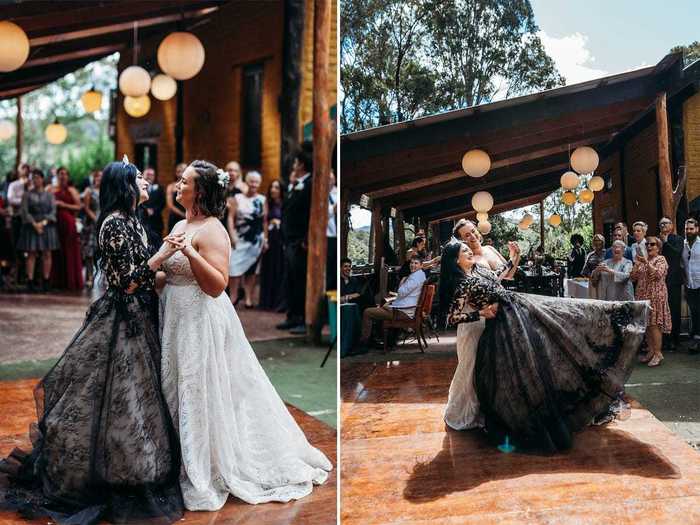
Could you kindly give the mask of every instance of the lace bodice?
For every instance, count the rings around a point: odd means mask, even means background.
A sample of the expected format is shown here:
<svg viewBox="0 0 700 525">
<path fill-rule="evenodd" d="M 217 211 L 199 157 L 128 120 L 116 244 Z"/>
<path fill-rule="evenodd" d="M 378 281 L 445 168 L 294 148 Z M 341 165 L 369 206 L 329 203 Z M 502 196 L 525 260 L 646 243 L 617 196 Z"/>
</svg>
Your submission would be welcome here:
<svg viewBox="0 0 700 525">
<path fill-rule="evenodd" d="M 152 254 L 148 244 L 146 233 L 140 222 L 135 217 L 128 218 L 113 214 L 106 218 L 101 227 L 99 237 L 99 244 L 103 255 L 101 264 L 105 276 L 110 287 L 122 290 L 128 289 L 133 282 L 141 290 L 153 290 L 155 274 L 148 266 L 148 260 Z"/>
<path fill-rule="evenodd" d="M 192 271 L 188 258 L 180 251 L 178 251 L 171 256 L 163 265 L 163 269 L 166 274 L 166 280 L 167 284 L 172 285 L 186 286 L 191 285 L 197 286 L 196 279 Z"/>
<path fill-rule="evenodd" d="M 500 302 L 508 298 L 511 294 L 499 282 L 497 276 L 490 270 L 475 266 L 471 274 L 466 275 L 456 288 L 454 298 L 448 314 L 448 324 L 479 321 L 478 311 L 491 304 Z M 466 305 L 470 306 L 477 311 L 469 312 Z"/>
</svg>

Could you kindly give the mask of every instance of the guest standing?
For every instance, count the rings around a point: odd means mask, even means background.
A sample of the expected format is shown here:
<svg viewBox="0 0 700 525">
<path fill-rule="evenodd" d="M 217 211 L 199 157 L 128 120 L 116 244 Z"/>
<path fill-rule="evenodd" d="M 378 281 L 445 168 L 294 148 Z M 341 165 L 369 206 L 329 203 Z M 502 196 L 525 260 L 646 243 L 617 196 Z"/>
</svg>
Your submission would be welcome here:
<svg viewBox="0 0 700 525">
<path fill-rule="evenodd" d="M 260 297 L 259 304 L 261 308 L 278 311 L 283 307 L 285 301 L 283 284 L 285 271 L 284 264 L 284 255 L 281 231 L 282 205 L 284 198 L 283 186 L 281 180 L 273 180 L 269 187 L 266 198 L 267 210 L 266 214 L 268 237 L 268 248 L 262 256 L 260 282 Z"/>
<path fill-rule="evenodd" d="M 668 264 L 668 270 L 666 281 L 670 311 L 672 320 L 672 327 L 671 334 L 664 337 L 664 347 L 670 350 L 674 350 L 678 346 L 680 341 L 681 307 L 683 276 L 683 272 L 681 266 L 681 257 L 683 250 L 683 238 L 673 233 L 674 226 L 672 221 L 668 217 L 663 217 L 659 223 L 660 237 L 663 243 L 662 254 L 666 259 Z"/>
<path fill-rule="evenodd" d="M 610 250 L 612 250 L 612 257 L 608 258 L 591 272 L 591 284 L 597 288 L 597 299 L 611 301 L 630 301 L 634 300 L 634 289 L 630 277 L 633 266 L 632 262 L 624 257 L 624 253 L 629 248 L 624 241 L 619 239 L 614 241 Z"/>
<path fill-rule="evenodd" d="M 58 288 L 74 291 L 82 290 L 84 284 L 82 270 L 82 264 L 80 246 L 80 238 L 77 230 L 76 217 L 82 206 L 78 192 L 71 184 L 68 170 L 64 167 L 60 167 L 57 172 L 57 187 L 54 192 L 57 209 L 57 226 L 60 245 L 60 251 L 54 253 L 52 273 L 53 284 Z"/>
<path fill-rule="evenodd" d="M 647 258 L 648 256 L 646 245 L 646 236 L 648 229 L 648 225 L 642 221 L 638 221 L 633 224 L 633 235 L 634 241 L 631 246 L 632 251 L 635 258 L 639 255 Z"/>
<path fill-rule="evenodd" d="M 23 222 L 17 246 L 18 250 L 27 252 L 26 268 L 28 283 L 28 291 L 32 292 L 38 290 L 34 278 L 36 258 L 41 253 L 43 283 L 41 288 L 45 292 L 49 291 L 49 282 L 51 274 L 52 258 L 52 251 L 59 249 L 59 240 L 56 228 L 56 202 L 52 193 L 45 191 L 43 173 L 38 169 L 32 171 L 32 188 L 28 191 L 24 192 L 21 207 L 21 215 Z"/>
<path fill-rule="evenodd" d="M 229 191 L 238 190 L 233 193 L 247 193 L 247 188 L 246 184 L 243 179 L 242 175 L 242 171 L 240 166 L 238 162 L 235 161 L 231 161 L 226 165 L 225 169 L 229 175 Z"/>
<path fill-rule="evenodd" d="M 227 228 L 231 241 L 231 248 L 229 271 L 230 282 L 229 286 L 231 299 L 234 306 L 238 301 L 237 293 L 239 284 L 242 279 L 245 296 L 245 308 L 254 308 L 253 299 L 260 258 L 267 245 L 267 237 L 266 198 L 257 192 L 263 177 L 257 172 L 251 171 L 246 174 L 246 193 L 239 193 L 233 196 L 233 205 L 229 208 Z"/>
<path fill-rule="evenodd" d="M 685 221 L 685 238 L 681 261 L 686 289 L 686 297 L 691 319 L 690 335 L 694 342 L 689 351 L 692 355 L 699 353 L 698 342 L 700 339 L 700 244 L 697 240 L 699 230 L 698 223 L 695 219 L 691 218 Z"/>
<path fill-rule="evenodd" d="M 623 242 L 625 245 L 625 251 L 624 249 L 623 257 L 627 259 L 631 262 L 634 262 L 634 256 L 631 249 L 627 243 L 627 236 L 624 232 L 624 228 L 617 226 L 613 231 L 613 242 L 618 240 Z M 613 251 L 612 246 L 606 250 L 605 255 L 605 260 L 613 258 Z"/>
<path fill-rule="evenodd" d="M 176 166 L 175 173 L 175 180 L 166 187 L 166 206 L 168 210 L 168 232 L 171 232 L 176 223 L 185 218 L 185 210 L 183 206 L 176 201 L 177 189 L 184 170 L 188 167 L 186 163 L 181 163 Z"/>
<path fill-rule="evenodd" d="M 585 277 L 590 277 L 594 269 L 598 267 L 605 259 L 605 240 L 604 236 L 600 234 L 594 235 L 592 240 L 593 250 L 587 255 L 581 275 Z"/>
<path fill-rule="evenodd" d="M 313 162 L 313 145 L 307 141 L 302 144 L 295 156 L 293 167 L 295 172 L 296 182 L 286 197 L 283 204 L 282 230 L 285 244 L 285 259 L 289 277 L 287 282 L 288 286 L 287 297 L 288 302 L 287 319 L 282 323 L 277 325 L 277 329 L 289 329 L 293 334 L 306 334 L 305 308 L 307 261 L 307 240 L 311 205 Z"/>
<path fill-rule="evenodd" d="M 585 263 L 586 254 L 582 246 L 583 244 L 583 237 L 577 233 L 570 236 L 570 242 L 572 246 L 572 249 L 568 257 L 567 264 L 567 277 L 572 278 L 580 277 Z"/>
<path fill-rule="evenodd" d="M 671 333 L 671 316 L 668 304 L 668 297 L 666 285 L 666 277 L 668 270 L 668 265 L 666 259 L 661 253 L 661 241 L 656 237 L 647 237 L 644 244 L 649 257 L 637 255 L 631 274 L 632 280 L 637 282 L 635 294 L 636 300 L 649 300 L 652 308 L 649 318 L 646 332 L 648 351 L 646 355 L 641 357 L 639 361 L 647 363 L 651 367 L 657 366 L 663 361 L 662 348 L 662 333 Z"/>
<path fill-rule="evenodd" d="M 94 268 L 95 262 L 94 258 L 97 242 L 95 227 L 99 213 L 99 191 L 101 182 L 102 172 L 98 170 L 91 174 L 92 184 L 86 188 L 83 197 L 83 202 L 85 218 L 83 224 L 83 228 L 80 233 L 82 258 L 85 268 L 86 286 L 92 289 L 94 277 Z"/>
<path fill-rule="evenodd" d="M 164 226 L 162 214 L 166 204 L 166 199 L 165 194 L 162 188 L 157 182 L 157 176 L 154 168 L 146 168 L 143 173 L 143 177 L 149 182 L 148 192 L 149 198 L 142 206 L 143 212 L 143 221 L 147 231 L 151 245 L 156 249 L 161 248 Z"/>
</svg>

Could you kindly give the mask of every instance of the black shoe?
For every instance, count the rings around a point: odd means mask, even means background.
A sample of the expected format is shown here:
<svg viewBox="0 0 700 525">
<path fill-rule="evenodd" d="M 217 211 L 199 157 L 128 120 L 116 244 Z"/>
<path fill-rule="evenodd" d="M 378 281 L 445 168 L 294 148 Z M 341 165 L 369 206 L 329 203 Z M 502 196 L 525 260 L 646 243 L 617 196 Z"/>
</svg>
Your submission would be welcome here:
<svg viewBox="0 0 700 525">
<path fill-rule="evenodd" d="M 289 331 L 291 334 L 296 335 L 306 335 L 307 331 L 307 327 L 303 324 L 299 324 L 297 325 L 292 327 Z"/>
<path fill-rule="evenodd" d="M 288 319 L 283 322 L 276 325 L 275 328 L 279 330 L 288 330 L 296 326 L 300 323 L 294 321 L 290 319 Z"/>
</svg>

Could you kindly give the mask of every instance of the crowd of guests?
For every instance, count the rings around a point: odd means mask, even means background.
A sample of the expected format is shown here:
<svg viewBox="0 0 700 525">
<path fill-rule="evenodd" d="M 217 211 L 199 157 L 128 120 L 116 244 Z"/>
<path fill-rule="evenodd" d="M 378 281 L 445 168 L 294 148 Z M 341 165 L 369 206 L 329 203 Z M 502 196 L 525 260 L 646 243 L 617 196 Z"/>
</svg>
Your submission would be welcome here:
<svg viewBox="0 0 700 525">
<path fill-rule="evenodd" d="M 591 298 L 610 301 L 645 300 L 650 302 L 652 309 L 648 322 L 646 337 L 646 351 L 639 359 L 650 366 L 657 366 L 664 360 L 663 351 L 674 351 L 679 346 L 681 323 L 681 304 L 684 287 L 690 314 L 690 335 L 693 340 L 689 352 L 696 355 L 699 351 L 698 344 L 700 340 L 700 243 L 696 242 L 698 234 L 698 221 L 693 218 L 686 220 L 684 227 L 685 237 L 673 233 L 674 225 L 670 218 L 664 217 L 659 221 L 657 236 L 649 235 L 648 226 L 644 221 L 634 222 L 631 235 L 625 223 L 617 223 L 614 227 L 611 246 L 605 247 L 605 238 L 599 233 L 592 238 L 592 251 L 586 253 L 583 248 L 584 240 L 580 234 L 574 234 L 571 238 L 572 249 L 568 257 L 567 273 L 570 278 L 585 277 L 590 279 L 589 292 Z"/>
<path fill-rule="evenodd" d="M 287 313 L 287 319 L 277 327 L 297 333 L 306 333 L 305 310 L 307 241 L 311 204 L 313 153 L 311 142 L 305 142 L 297 151 L 288 184 L 279 179 L 269 182 L 265 195 L 260 192 L 262 175 L 256 171 L 243 172 L 238 162 L 231 161 L 225 167 L 229 180 L 225 213 L 221 220 L 230 237 L 232 250 L 229 265 L 229 294 L 233 304 Z M 95 280 L 97 233 L 94 228 L 99 214 L 101 171 L 94 170 L 77 189 L 67 169 L 61 166 L 46 173 L 26 163 L 10 174 L 0 187 L 0 264 L 3 290 L 28 292 L 58 290 L 78 291 L 94 286 Z M 163 237 L 185 216 L 185 210 L 177 201 L 178 184 L 187 165 L 179 163 L 175 169 L 175 180 L 163 189 L 153 168 L 144 168 L 143 175 L 149 182 L 149 200 L 140 207 L 141 218 L 154 250 L 161 246 Z M 336 289 L 337 204 L 338 192 L 332 172 L 328 206 L 328 255 L 327 290 Z M 259 300 L 256 305 L 256 291 L 259 284 Z"/>
</svg>

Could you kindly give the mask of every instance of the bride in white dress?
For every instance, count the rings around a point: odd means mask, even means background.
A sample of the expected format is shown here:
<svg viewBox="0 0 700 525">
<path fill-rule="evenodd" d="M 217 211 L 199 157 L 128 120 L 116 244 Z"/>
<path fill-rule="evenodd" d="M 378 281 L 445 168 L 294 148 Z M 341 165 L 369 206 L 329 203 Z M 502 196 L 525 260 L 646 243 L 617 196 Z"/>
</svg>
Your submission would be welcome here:
<svg viewBox="0 0 700 525">
<path fill-rule="evenodd" d="M 265 374 L 247 340 L 236 312 L 224 291 L 227 284 L 230 243 L 227 233 L 218 218 L 225 205 L 226 174 L 207 161 L 194 161 L 183 174 L 176 199 L 186 210 L 186 219 L 178 223 L 166 240 L 180 248 L 164 266 L 166 281 L 161 297 L 162 366 L 162 388 L 180 438 L 183 466 L 180 480 L 186 509 L 214 511 L 221 508 L 231 494 L 250 504 L 274 501 L 285 502 L 309 495 L 313 485 L 325 482 L 332 465 L 322 452 L 311 446 Z"/>
</svg>

